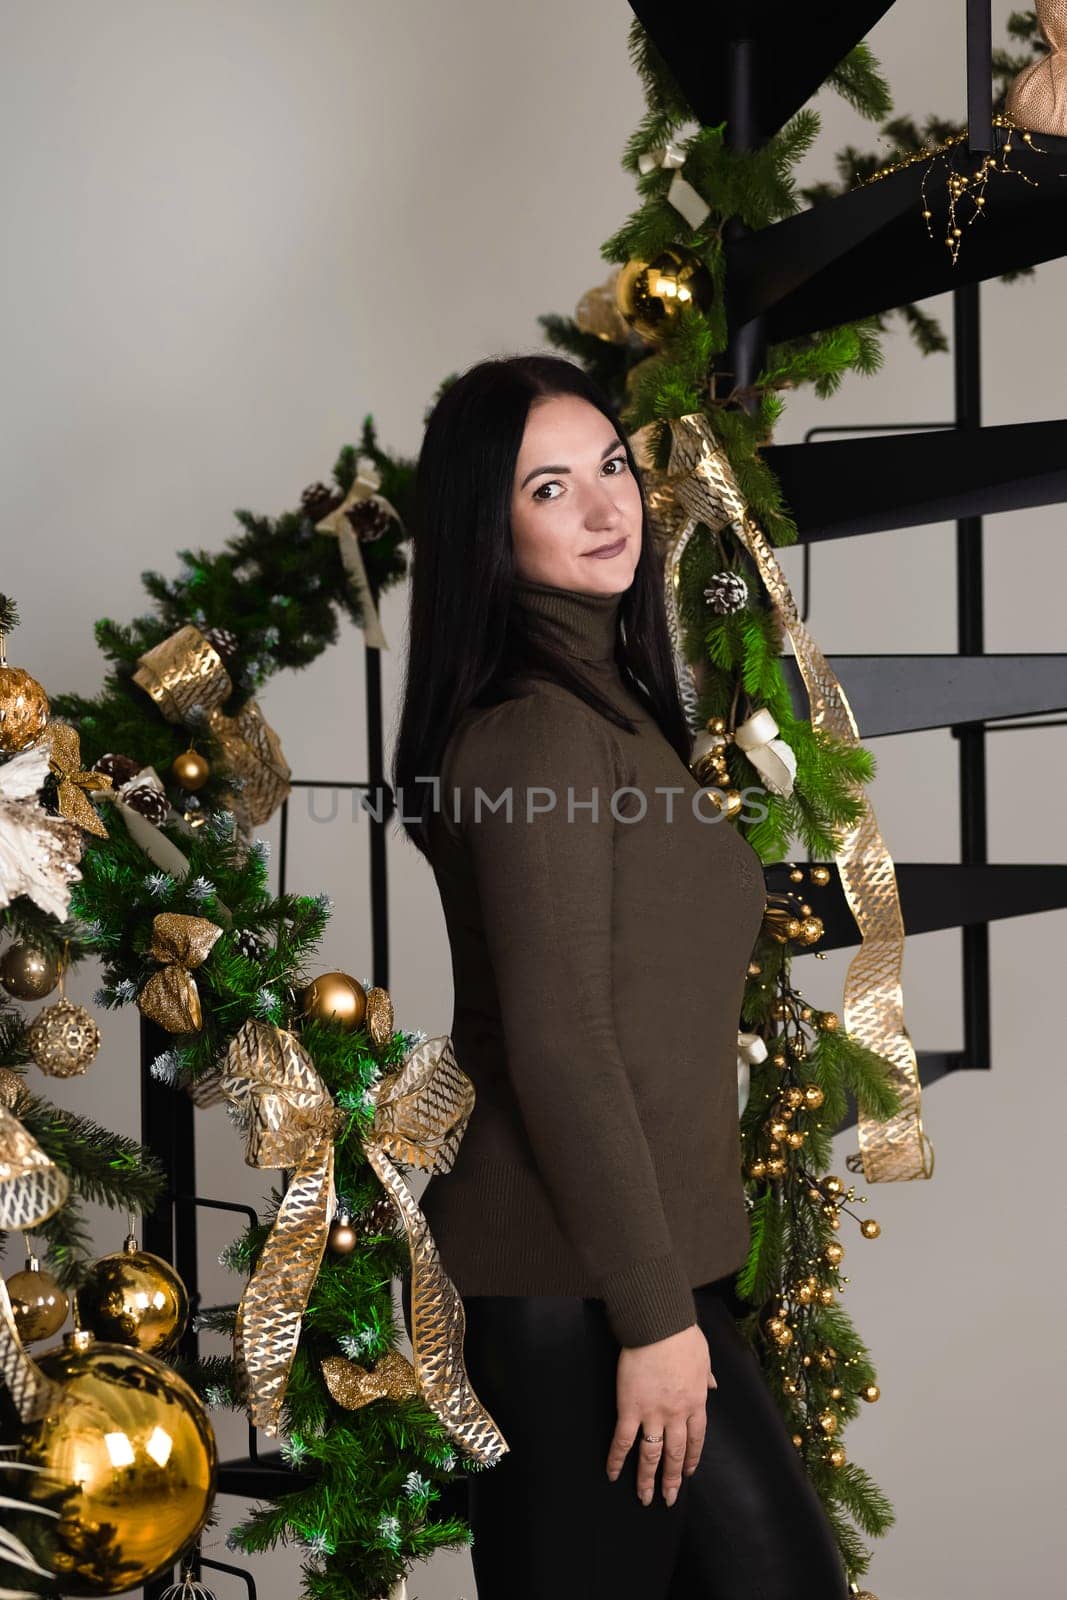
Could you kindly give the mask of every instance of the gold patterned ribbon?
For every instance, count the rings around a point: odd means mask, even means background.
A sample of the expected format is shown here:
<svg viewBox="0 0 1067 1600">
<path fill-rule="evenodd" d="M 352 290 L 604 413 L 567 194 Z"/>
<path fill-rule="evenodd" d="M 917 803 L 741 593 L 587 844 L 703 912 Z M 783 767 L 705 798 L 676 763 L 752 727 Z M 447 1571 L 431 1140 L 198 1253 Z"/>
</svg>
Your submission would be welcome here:
<svg viewBox="0 0 1067 1600">
<path fill-rule="evenodd" d="M 388 649 L 387 643 L 362 556 L 360 540 L 348 517 L 348 512 L 359 502 L 374 500 L 391 516 L 396 517 L 395 508 L 377 492 L 380 486 L 380 476 L 373 460 L 367 457 L 359 457 L 354 479 L 342 503 L 315 525 L 317 532 L 338 537 L 342 562 L 350 584 L 359 601 L 366 644 L 374 648 Z"/>
<path fill-rule="evenodd" d="M 203 1021 L 198 989 L 191 971 L 203 964 L 223 930 L 208 919 L 185 914 L 164 912 L 156 914 L 153 920 L 153 936 L 148 952 L 152 958 L 164 964 L 160 970 L 150 976 L 137 997 L 137 1005 L 143 1014 L 170 1032 L 187 1033 L 199 1031 Z"/>
<path fill-rule="evenodd" d="M 50 771 L 57 778 L 57 805 L 61 815 L 81 828 L 100 837 L 108 837 L 106 828 L 85 791 L 109 790 L 112 786 L 110 777 L 97 772 L 81 770 L 80 739 L 78 731 L 70 725 L 51 721 L 40 743 L 48 750 Z"/>
<path fill-rule="evenodd" d="M 933 1171 L 933 1149 L 922 1127 L 920 1082 L 916 1055 L 904 1020 L 901 981 L 905 934 L 893 861 L 882 837 L 868 796 L 860 793 L 864 808 L 860 820 L 841 840 L 834 858 L 842 886 L 862 940 L 846 974 L 843 1009 L 846 1030 L 891 1065 L 893 1083 L 900 1096 L 900 1110 L 883 1123 L 861 1115 L 857 1129 L 865 1180 L 872 1182 L 930 1177 Z M 669 420 L 671 448 L 666 474 L 652 473 L 654 494 L 670 503 L 665 578 L 671 598 L 675 597 L 681 550 L 699 522 L 713 531 L 731 527 L 755 564 L 777 616 L 790 639 L 808 695 L 812 724 L 848 743 L 859 744 L 859 729 L 841 684 L 801 620 L 786 578 L 764 534 L 751 517 L 727 456 L 702 412 Z M 631 443 L 651 469 L 651 434 L 643 428 Z"/>
<path fill-rule="evenodd" d="M 206 714 L 208 731 L 221 750 L 224 769 L 243 782 L 229 797 L 229 804 L 244 829 L 266 823 L 289 793 L 291 772 L 282 752 L 280 741 L 254 700 L 249 700 L 235 716 L 227 716 L 221 709 L 233 693 L 233 684 L 219 653 L 198 628 L 190 623 L 139 657 L 133 680 L 152 697 L 163 716 L 169 721 L 183 726 L 195 705 Z"/>
<path fill-rule="evenodd" d="M 220 1088 L 248 1121 L 247 1162 L 254 1167 L 291 1169 L 290 1184 L 238 1310 L 234 1352 L 251 1421 L 271 1436 L 276 1433 L 288 1378 L 299 1340 L 301 1321 L 324 1254 L 334 1206 L 333 1140 L 346 1115 L 338 1111 L 306 1051 L 292 1033 L 257 1019 L 248 1019 L 229 1045 Z M 508 1448 L 495 1424 L 473 1393 L 463 1365 L 464 1315 L 458 1294 L 443 1270 L 424 1217 L 392 1162 L 401 1159 L 431 1170 L 449 1170 L 473 1104 L 473 1086 L 457 1066 L 447 1037 L 420 1045 L 399 1070 L 384 1077 L 376 1087 L 374 1119 L 363 1146 L 405 1224 L 411 1251 L 414 1367 L 421 1396 L 466 1451 L 480 1460 L 491 1460 Z"/>
<path fill-rule="evenodd" d="M 69 1191 L 68 1179 L 39 1146 L 19 1120 L 5 1107 L 0 1105 L 0 1232 L 30 1231 L 58 1212 L 66 1201 Z M 9 1394 L 19 1418 L 26 1423 L 44 1414 L 59 1395 L 58 1387 L 45 1378 L 26 1352 L 17 1331 L 6 1287 L 0 1278 L 0 1382 Z"/>
</svg>

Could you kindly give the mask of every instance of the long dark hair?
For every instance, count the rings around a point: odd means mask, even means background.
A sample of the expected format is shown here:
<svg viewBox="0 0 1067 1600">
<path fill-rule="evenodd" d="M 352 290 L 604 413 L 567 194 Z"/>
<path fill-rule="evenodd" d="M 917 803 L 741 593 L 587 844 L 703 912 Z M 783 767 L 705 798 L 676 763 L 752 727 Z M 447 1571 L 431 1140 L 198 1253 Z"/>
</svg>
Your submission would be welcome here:
<svg viewBox="0 0 1067 1600">
<path fill-rule="evenodd" d="M 416 473 L 412 526 L 413 560 L 408 609 L 408 649 L 392 774 L 403 828 L 424 855 L 433 789 L 425 780 L 438 775 L 445 745 L 466 709 L 515 697 L 521 675 L 532 671 L 552 678 L 618 725 L 633 732 L 633 721 L 601 697 L 566 653 L 560 654 L 539 631 L 536 617 L 510 602 L 515 573 L 510 521 L 514 473 L 531 403 L 563 393 L 584 398 L 605 416 L 625 446 L 629 469 L 640 486 L 640 475 L 621 422 L 608 401 L 581 368 L 560 356 L 533 354 L 488 359 L 475 364 L 442 391 L 428 418 Z M 662 573 L 652 543 L 643 489 L 641 551 L 631 586 L 621 595 L 616 657 L 625 679 L 688 766 L 691 742 L 678 691 L 662 592 Z"/>
</svg>

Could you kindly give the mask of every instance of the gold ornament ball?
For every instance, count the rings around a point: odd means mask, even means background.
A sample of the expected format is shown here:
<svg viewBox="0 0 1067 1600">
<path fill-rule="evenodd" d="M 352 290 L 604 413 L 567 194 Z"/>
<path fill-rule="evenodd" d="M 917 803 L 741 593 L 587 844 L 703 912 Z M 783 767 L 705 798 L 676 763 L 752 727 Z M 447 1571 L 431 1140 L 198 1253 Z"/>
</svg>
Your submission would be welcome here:
<svg viewBox="0 0 1067 1600">
<path fill-rule="evenodd" d="M 311 1020 L 339 1023 L 346 1031 L 354 1031 L 362 1025 L 366 1010 L 366 992 L 357 980 L 342 972 L 328 972 L 313 980 L 302 992 L 301 1003 L 304 1016 Z"/>
<path fill-rule="evenodd" d="M 40 1012 L 28 1030 L 27 1041 L 33 1060 L 46 1075 L 63 1078 L 83 1073 L 99 1051 L 101 1040 L 99 1027 L 89 1012 L 82 1006 L 63 998 Z"/>
<path fill-rule="evenodd" d="M 881 1231 L 880 1225 L 874 1218 L 867 1218 L 860 1225 L 860 1231 L 863 1236 L 867 1238 L 874 1238 L 879 1236 Z"/>
<path fill-rule="evenodd" d="M 827 1435 L 832 1435 L 836 1432 L 838 1425 L 838 1418 L 836 1413 L 827 1409 L 818 1413 L 817 1420 L 820 1430 Z"/>
<path fill-rule="evenodd" d="M 792 1442 L 797 1449 L 801 1449 L 803 1446 L 803 1437 L 799 1434 L 792 1434 Z"/>
<path fill-rule="evenodd" d="M 877 1384 L 871 1383 L 863 1387 L 860 1391 L 861 1398 L 868 1403 L 875 1403 L 880 1397 L 880 1389 Z"/>
<path fill-rule="evenodd" d="M 24 1270 L 10 1276 L 6 1285 L 18 1334 L 25 1344 L 54 1336 L 65 1323 L 69 1310 L 69 1298 L 52 1274 L 41 1270 L 39 1259 L 30 1255 Z"/>
<path fill-rule="evenodd" d="M 618 275 L 615 287 L 617 305 L 627 323 L 647 342 L 656 343 L 665 328 L 685 310 L 709 311 L 714 299 L 714 285 L 710 273 L 699 257 L 692 252 L 675 246 L 662 250 L 650 263 L 632 259 L 624 265 Z"/>
<path fill-rule="evenodd" d="M 847 1459 L 846 1453 L 843 1447 L 839 1444 L 833 1446 L 828 1453 L 827 1458 L 830 1464 L 835 1468 L 839 1468 L 843 1467 Z"/>
<path fill-rule="evenodd" d="M 44 1470 L 20 1475 L 22 1495 L 54 1502 L 62 1494 L 59 1520 L 33 1515 L 15 1519 L 17 1532 L 43 1566 L 56 1575 L 64 1596 L 103 1596 L 127 1593 L 165 1570 L 205 1526 L 214 1495 L 217 1464 L 216 1444 L 204 1407 L 188 1384 L 157 1358 L 114 1344 L 97 1344 L 88 1333 L 76 1333 L 37 1359 L 44 1375 L 61 1386 L 62 1399 L 42 1418 L 19 1432 L 20 1460 Z"/>
<path fill-rule="evenodd" d="M 822 1187 L 824 1192 L 831 1195 L 837 1195 L 842 1193 L 844 1186 L 841 1179 L 835 1175 L 830 1175 L 822 1180 Z"/>
<path fill-rule="evenodd" d="M 831 1241 L 824 1249 L 823 1254 L 828 1263 L 835 1266 L 840 1264 L 845 1253 L 844 1246 L 835 1241 Z"/>
<path fill-rule="evenodd" d="M 808 1084 L 801 1093 L 805 1104 L 809 1109 L 818 1109 L 823 1105 L 825 1098 L 824 1091 L 818 1085 Z"/>
<path fill-rule="evenodd" d="M 189 1304 L 185 1286 L 173 1267 L 157 1255 L 139 1249 L 131 1236 L 122 1251 L 99 1258 L 91 1266 L 76 1296 L 79 1323 L 99 1339 L 161 1357 L 176 1345 L 188 1324 Z"/>
<path fill-rule="evenodd" d="M 171 764 L 170 771 L 175 780 L 187 791 L 194 792 L 202 788 L 210 776 L 211 770 L 207 760 L 199 753 L 192 749 L 188 749 L 177 756 Z"/>
<path fill-rule="evenodd" d="M 358 1236 L 347 1214 L 342 1213 L 331 1225 L 328 1235 L 328 1247 L 332 1253 L 343 1256 L 353 1253 L 358 1241 Z"/>
<path fill-rule="evenodd" d="M 48 722 L 50 711 L 49 701 L 41 684 L 21 668 L 5 665 L 0 667 L 0 750 L 12 755 L 34 744 L 43 734 Z"/>
<path fill-rule="evenodd" d="M 810 874 L 812 882 L 823 887 L 830 881 L 830 872 L 828 868 L 824 866 L 815 866 L 811 868 Z"/>
<path fill-rule="evenodd" d="M 55 987 L 59 977 L 59 966 L 54 957 L 45 951 L 30 945 L 17 943 L 9 946 L 0 959 L 0 983 L 9 994 L 20 1000 L 35 1000 L 43 997 Z"/>
</svg>

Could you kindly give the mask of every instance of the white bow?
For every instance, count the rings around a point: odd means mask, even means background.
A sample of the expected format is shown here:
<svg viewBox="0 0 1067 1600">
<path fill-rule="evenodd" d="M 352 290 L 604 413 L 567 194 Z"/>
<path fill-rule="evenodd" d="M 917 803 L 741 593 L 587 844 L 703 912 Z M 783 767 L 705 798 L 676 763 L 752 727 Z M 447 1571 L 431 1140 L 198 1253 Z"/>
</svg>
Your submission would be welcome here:
<svg viewBox="0 0 1067 1600">
<path fill-rule="evenodd" d="M 638 159 L 639 169 L 643 176 L 657 168 L 676 169 L 666 194 L 668 201 L 694 231 L 698 230 L 708 215 L 710 207 L 700 194 L 682 175 L 680 169 L 686 160 L 687 152 L 685 146 L 669 138 L 665 145 L 644 153 Z"/>
</svg>

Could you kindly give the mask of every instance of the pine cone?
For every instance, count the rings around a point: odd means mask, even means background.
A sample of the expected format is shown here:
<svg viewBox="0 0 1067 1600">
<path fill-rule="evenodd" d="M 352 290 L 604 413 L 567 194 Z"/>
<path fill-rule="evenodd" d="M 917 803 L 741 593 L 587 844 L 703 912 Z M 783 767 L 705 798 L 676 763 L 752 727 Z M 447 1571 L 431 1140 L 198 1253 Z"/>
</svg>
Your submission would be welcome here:
<svg viewBox="0 0 1067 1600">
<path fill-rule="evenodd" d="M 128 791 L 123 797 L 125 803 L 159 828 L 164 822 L 170 812 L 170 803 L 166 795 L 156 788 L 147 784 L 141 784 Z"/>
<path fill-rule="evenodd" d="M 214 648 L 220 657 L 224 665 L 228 666 L 237 657 L 240 647 L 240 641 L 237 635 L 230 630 L 223 627 L 214 627 L 204 630 L 203 636 Z"/>
<path fill-rule="evenodd" d="M 362 1234 L 378 1234 L 395 1232 L 397 1225 L 397 1215 L 395 1207 L 386 1194 L 381 1194 L 375 1200 L 365 1218 L 361 1219 L 360 1225 Z"/>
<path fill-rule="evenodd" d="M 713 575 L 704 591 L 704 596 L 711 611 L 719 615 L 730 615 L 743 609 L 748 602 L 749 594 L 748 587 L 743 576 L 731 571 L 723 571 Z"/>
<path fill-rule="evenodd" d="M 140 765 L 129 757 L 116 753 L 105 753 L 93 765 L 92 771 L 111 777 L 113 789 L 117 789 L 141 770 Z"/>
<path fill-rule="evenodd" d="M 305 516 L 312 524 L 316 524 L 341 504 L 343 497 L 319 481 L 305 488 L 301 496 L 301 507 Z"/>
<path fill-rule="evenodd" d="M 264 948 L 263 943 L 252 930 L 243 929 L 238 932 L 235 941 L 235 947 L 239 953 L 252 960 L 258 960 L 262 957 Z"/>
<path fill-rule="evenodd" d="M 362 542 L 370 542 L 381 537 L 388 531 L 393 519 L 387 511 L 373 497 L 362 501 L 358 501 L 344 514 Z"/>
</svg>

